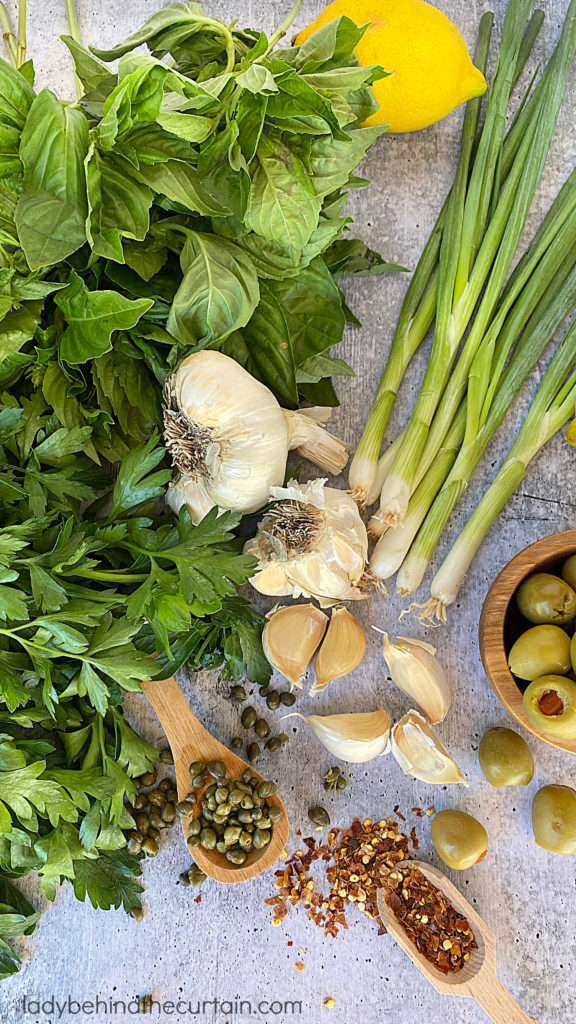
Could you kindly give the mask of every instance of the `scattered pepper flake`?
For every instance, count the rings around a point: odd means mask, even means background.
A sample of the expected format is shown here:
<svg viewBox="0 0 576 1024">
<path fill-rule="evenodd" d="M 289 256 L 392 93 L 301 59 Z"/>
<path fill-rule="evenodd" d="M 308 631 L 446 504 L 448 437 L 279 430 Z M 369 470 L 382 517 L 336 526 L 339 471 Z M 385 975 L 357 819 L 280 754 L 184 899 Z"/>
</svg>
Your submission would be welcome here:
<svg viewBox="0 0 576 1024">
<path fill-rule="evenodd" d="M 295 965 L 297 971 L 302 971 L 305 969 L 305 965 L 302 961 L 297 961 Z"/>
<path fill-rule="evenodd" d="M 335 999 L 331 997 L 326 997 L 323 1001 L 323 1006 L 329 1009 L 334 1009 L 335 1005 Z"/>
</svg>

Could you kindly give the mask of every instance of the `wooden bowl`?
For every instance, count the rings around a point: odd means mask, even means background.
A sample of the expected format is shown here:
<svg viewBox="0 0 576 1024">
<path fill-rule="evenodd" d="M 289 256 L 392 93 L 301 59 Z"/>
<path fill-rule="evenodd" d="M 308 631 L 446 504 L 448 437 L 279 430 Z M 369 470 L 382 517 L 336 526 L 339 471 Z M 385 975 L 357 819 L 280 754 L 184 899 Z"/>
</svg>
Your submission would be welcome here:
<svg viewBox="0 0 576 1024">
<path fill-rule="evenodd" d="M 576 552 L 576 530 L 569 530 L 546 537 L 524 549 L 507 564 L 494 581 L 484 601 L 479 624 L 479 644 L 483 665 L 489 682 L 502 704 L 522 726 L 541 739 L 553 746 L 576 754 L 576 740 L 553 739 L 530 724 L 524 713 L 521 689 L 508 668 L 507 653 L 519 635 L 531 626 L 521 616 L 513 600 L 516 590 L 524 579 L 533 572 L 558 572 L 563 561 Z"/>
</svg>

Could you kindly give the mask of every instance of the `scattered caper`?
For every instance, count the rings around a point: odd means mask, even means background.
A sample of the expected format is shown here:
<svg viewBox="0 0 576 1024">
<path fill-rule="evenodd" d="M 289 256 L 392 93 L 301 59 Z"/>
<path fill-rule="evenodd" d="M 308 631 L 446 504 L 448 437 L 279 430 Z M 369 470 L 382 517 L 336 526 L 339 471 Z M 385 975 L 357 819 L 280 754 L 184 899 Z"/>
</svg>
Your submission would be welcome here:
<svg viewBox="0 0 576 1024">
<path fill-rule="evenodd" d="M 144 917 L 144 913 L 141 907 L 135 907 L 130 910 L 130 915 L 136 922 L 140 923 Z"/>
<path fill-rule="evenodd" d="M 142 849 L 142 845 L 143 837 L 139 838 L 133 835 L 127 840 L 127 849 L 130 854 L 136 856 L 140 854 Z"/>
<path fill-rule="evenodd" d="M 271 690 L 268 694 L 266 698 L 266 703 L 269 709 L 273 711 L 278 709 L 281 702 L 280 693 L 275 690 Z"/>
<path fill-rule="evenodd" d="M 283 745 L 289 742 L 289 738 L 288 734 L 284 733 L 280 733 L 278 738 L 279 738 L 282 744 Z"/>
<path fill-rule="evenodd" d="M 250 763 L 254 763 L 260 759 L 261 755 L 261 749 L 257 743 L 250 743 L 247 749 L 247 756 Z"/>
<path fill-rule="evenodd" d="M 136 780 L 142 787 L 147 788 L 155 784 L 156 778 L 156 770 L 152 769 L 151 771 L 145 773 Z"/>
<path fill-rule="evenodd" d="M 233 737 L 230 742 L 230 745 L 232 749 L 239 749 L 241 748 L 243 744 L 243 740 L 239 737 Z"/>
<path fill-rule="evenodd" d="M 176 803 L 178 800 L 178 792 L 172 785 L 171 788 L 167 789 L 165 793 L 166 800 L 172 803 Z"/>
<path fill-rule="evenodd" d="M 148 837 L 152 838 L 157 841 L 160 839 L 160 835 L 161 835 L 160 831 L 156 828 L 154 827 L 150 827 L 148 831 Z"/>
<path fill-rule="evenodd" d="M 236 685 L 231 687 L 230 692 L 230 696 L 234 701 L 241 702 L 245 701 L 247 699 L 247 695 L 244 686 L 240 685 Z"/>
<path fill-rule="evenodd" d="M 242 785 L 246 785 L 250 782 L 252 777 L 252 773 L 251 769 L 247 767 L 247 768 L 243 770 L 242 777 Z M 242 787 L 237 787 L 240 788 Z"/>
<path fill-rule="evenodd" d="M 241 719 L 241 723 L 244 728 L 248 729 L 253 728 L 258 718 L 257 711 L 251 706 L 247 706 L 242 712 Z"/>
<path fill-rule="evenodd" d="M 256 790 L 257 794 L 260 798 L 265 799 L 276 794 L 278 788 L 275 782 L 269 780 L 265 780 L 260 782 Z"/>
<path fill-rule="evenodd" d="M 137 795 L 134 800 L 133 807 L 134 811 L 140 811 L 147 807 L 149 803 L 148 796 L 142 793 Z"/>
<path fill-rule="evenodd" d="M 171 748 L 167 747 L 163 748 L 159 751 L 159 761 L 164 764 L 168 764 L 170 765 L 174 764 L 174 760 Z"/>
<path fill-rule="evenodd" d="M 162 829 L 166 827 L 166 823 L 161 816 L 158 810 L 151 810 L 149 817 L 149 824 L 153 827 L 157 829 Z"/>
<path fill-rule="evenodd" d="M 207 765 L 207 770 L 212 777 L 220 780 L 224 779 L 226 775 L 226 767 L 223 761 L 219 760 L 209 761 Z"/>
<path fill-rule="evenodd" d="M 283 705 L 288 707 L 293 706 L 296 701 L 296 695 L 288 691 L 282 691 L 280 694 L 280 700 Z"/>
<path fill-rule="evenodd" d="M 200 775 L 198 776 L 192 776 L 192 785 L 194 789 L 198 791 L 204 788 L 205 780 L 205 775 Z"/>
<path fill-rule="evenodd" d="M 140 996 L 138 1002 L 138 1013 L 144 1015 L 148 1014 L 152 1012 L 153 1004 L 153 999 L 151 994 L 145 994 L 147 995 Z"/>
<path fill-rule="evenodd" d="M 189 771 L 191 776 L 201 776 L 206 770 L 206 763 L 200 761 L 196 761 L 191 763 L 189 767 Z"/>
<path fill-rule="evenodd" d="M 190 882 L 189 876 L 187 871 L 180 873 L 179 878 L 179 883 L 184 887 L 189 887 L 191 883 Z"/>
<path fill-rule="evenodd" d="M 262 685 L 259 688 L 259 692 L 261 696 L 266 697 L 269 691 L 269 683 Z"/>
<path fill-rule="evenodd" d="M 329 826 L 330 824 L 330 818 L 328 812 L 323 808 L 319 806 L 315 806 L 309 809 L 308 814 L 309 819 L 316 825 L 318 831 Z"/>
<path fill-rule="evenodd" d="M 198 886 L 202 884 L 206 879 L 206 875 L 197 864 L 193 863 L 188 872 L 189 881 L 192 886 Z"/>
<path fill-rule="evenodd" d="M 266 743 L 265 748 L 274 753 L 278 752 L 281 748 L 283 744 L 279 736 L 270 738 Z"/>
<path fill-rule="evenodd" d="M 165 778 L 160 781 L 158 785 L 158 789 L 165 794 L 172 789 L 172 782 L 169 778 Z"/>
<path fill-rule="evenodd" d="M 142 844 L 142 849 L 148 856 L 153 857 L 157 856 L 158 850 L 158 845 L 157 841 L 147 836 Z"/>
<path fill-rule="evenodd" d="M 143 836 L 147 836 L 150 826 L 150 820 L 148 815 L 144 812 L 139 812 L 135 815 L 134 820 L 138 830 Z"/>
<path fill-rule="evenodd" d="M 176 810 L 174 804 L 170 802 L 166 802 L 162 807 L 160 812 L 162 818 L 166 823 L 171 824 L 174 820 L 176 816 Z"/>
<path fill-rule="evenodd" d="M 197 847 L 200 843 L 200 836 L 195 834 L 189 836 L 187 840 L 187 844 L 191 849 Z"/>
<path fill-rule="evenodd" d="M 269 735 L 271 730 L 269 725 L 264 718 L 259 718 L 255 724 L 255 731 L 259 738 L 266 739 Z"/>
<path fill-rule="evenodd" d="M 159 807 L 164 803 L 165 799 L 165 795 L 160 789 L 156 789 L 151 791 L 148 795 L 149 802 L 154 806 Z"/>
<path fill-rule="evenodd" d="M 324 776 L 324 790 L 335 792 L 346 788 L 347 782 L 345 778 L 341 774 L 340 768 L 337 766 L 332 766 Z"/>
</svg>

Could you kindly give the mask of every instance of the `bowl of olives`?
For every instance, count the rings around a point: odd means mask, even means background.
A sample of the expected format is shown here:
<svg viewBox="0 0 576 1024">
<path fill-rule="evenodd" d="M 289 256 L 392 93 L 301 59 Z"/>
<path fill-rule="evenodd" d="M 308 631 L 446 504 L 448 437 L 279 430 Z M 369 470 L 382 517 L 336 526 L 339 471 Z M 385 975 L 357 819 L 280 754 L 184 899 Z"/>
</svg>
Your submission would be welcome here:
<svg viewBox="0 0 576 1024">
<path fill-rule="evenodd" d="M 480 652 L 488 680 L 503 705 L 516 720 L 532 733 L 554 746 L 576 753 L 576 529 L 549 536 L 524 549 L 505 566 L 492 585 L 484 602 L 479 625 Z"/>
</svg>

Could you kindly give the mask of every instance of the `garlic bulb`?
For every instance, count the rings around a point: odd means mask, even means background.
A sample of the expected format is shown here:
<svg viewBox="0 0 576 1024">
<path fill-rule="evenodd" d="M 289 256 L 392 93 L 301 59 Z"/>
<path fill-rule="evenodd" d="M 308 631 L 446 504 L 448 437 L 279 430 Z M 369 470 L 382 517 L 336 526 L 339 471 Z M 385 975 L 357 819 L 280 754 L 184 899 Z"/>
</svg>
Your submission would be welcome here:
<svg viewBox="0 0 576 1024">
<path fill-rule="evenodd" d="M 366 648 L 366 636 L 360 623 L 344 606 L 333 609 L 329 626 L 316 660 L 316 679 L 310 691 L 311 696 L 323 690 L 328 683 L 353 671 L 363 659 Z"/>
<path fill-rule="evenodd" d="M 436 735 L 433 729 L 417 711 L 411 709 L 393 728 L 390 740 L 392 753 L 401 768 L 407 773 L 424 782 L 436 784 L 452 784 L 461 783 L 468 787 L 468 783 L 455 762 L 450 756 Z"/>
<path fill-rule="evenodd" d="M 397 636 L 396 644 L 391 642 L 386 632 L 383 632 L 383 655 L 390 671 L 392 681 L 402 692 L 416 701 L 432 725 L 442 722 L 446 716 L 451 700 L 449 685 L 444 670 L 436 658 L 436 649 L 431 645 L 420 640 Z"/>
<path fill-rule="evenodd" d="M 295 714 L 307 723 L 328 751 L 342 760 L 352 763 L 366 762 L 387 753 L 391 722 L 390 716 L 381 708 L 373 712 L 363 713 L 339 714 L 324 716 Z"/>
<path fill-rule="evenodd" d="M 271 496 L 277 500 L 276 506 L 262 518 L 255 537 L 246 544 L 244 552 L 257 558 L 260 569 L 250 582 L 262 594 L 315 597 L 323 607 L 335 602 L 368 597 L 363 581 L 368 545 L 366 530 L 355 502 L 347 492 L 325 486 L 325 479 L 317 479 L 302 486 L 292 479 L 287 488 L 271 487 Z"/>
<path fill-rule="evenodd" d="M 174 465 L 182 475 L 172 488 L 169 502 L 174 509 L 185 502 L 195 523 L 213 506 L 244 513 L 257 511 L 268 501 L 271 487 L 282 484 L 289 450 L 294 447 L 329 472 L 339 472 L 347 460 L 346 447 L 311 418 L 299 414 L 285 413 L 269 389 L 254 378 L 236 361 L 218 351 L 202 350 L 187 357 L 166 384 L 164 414 L 165 442 Z"/>
<path fill-rule="evenodd" d="M 271 665 L 290 681 L 291 689 L 302 686 L 302 678 L 325 633 L 328 622 L 328 616 L 311 604 L 289 605 L 279 609 L 270 615 L 263 631 L 262 639 L 264 654 Z"/>
</svg>

